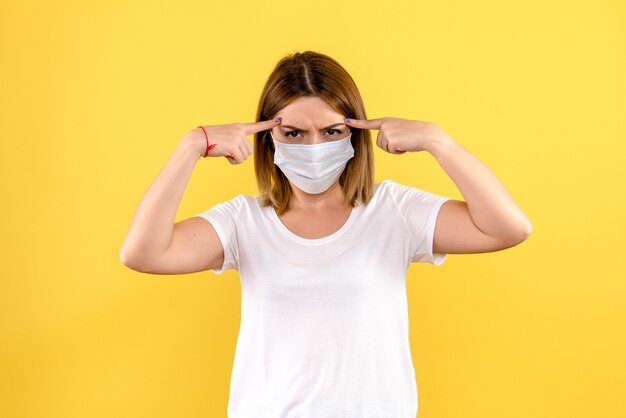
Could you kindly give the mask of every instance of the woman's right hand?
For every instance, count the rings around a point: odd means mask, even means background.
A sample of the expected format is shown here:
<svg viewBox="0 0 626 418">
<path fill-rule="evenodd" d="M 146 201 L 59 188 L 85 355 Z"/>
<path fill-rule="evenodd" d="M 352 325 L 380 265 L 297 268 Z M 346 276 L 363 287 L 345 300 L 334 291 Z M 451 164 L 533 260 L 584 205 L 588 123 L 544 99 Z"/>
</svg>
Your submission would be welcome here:
<svg viewBox="0 0 626 418">
<path fill-rule="evenodd" d="M 203 127 L 208 137 L 210 148 L 213 144 L 217 144 L 208 151 L 207 157 L 226 157 L 231 164 L 240 164 L 250 156 L 253 151 L 252 146 L 247 136 L 263 130 L 268 130 L 280 124 L 282 120 L 267 120 L 253 123 L 236 123 L 221 125 L 208 125 Z M 204 157 L 206 150 L 206 138 L 202 128 L 198 127 L 190 131 L 185 135 L 185 139 L 191 142 L 194 148 L 198 150 L 200 157 Z"/>
</svg>

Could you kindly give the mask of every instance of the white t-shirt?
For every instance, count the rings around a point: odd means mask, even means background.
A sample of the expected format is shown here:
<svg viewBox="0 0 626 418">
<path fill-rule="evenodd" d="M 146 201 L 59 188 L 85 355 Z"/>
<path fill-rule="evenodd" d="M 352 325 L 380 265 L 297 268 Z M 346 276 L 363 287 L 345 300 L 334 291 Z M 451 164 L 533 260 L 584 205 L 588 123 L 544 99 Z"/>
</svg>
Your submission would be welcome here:
<svg viewBox="0 0 626 418">
<path fill-rule="evenodd" d="M 212 271 L 219 274 L 228 269 L 238 270 L 242 285 L 241 320 L 230 385 L 228 418 L 415 418 L 417 411 L 417 390 L 409 343 L 406 283 L 406 272 L 411 262 L 426 262 L 439 266 L 448 255 L 432 253 L 433 236 L 437 215 L 442 204 L 452 198 L 438 195 L 388 180 L 376 184 L 374 196 L 367 206 L 357 205 L 342 227 L 331 235 L 318 239 L 307 239 L 294 234 L 281 221 L 272 206 L 260 207 L 260 197 L 240 194 L 197 215 L 206 219 L 213 225 L 224 247 L 224 265 Z"/>
</svg>

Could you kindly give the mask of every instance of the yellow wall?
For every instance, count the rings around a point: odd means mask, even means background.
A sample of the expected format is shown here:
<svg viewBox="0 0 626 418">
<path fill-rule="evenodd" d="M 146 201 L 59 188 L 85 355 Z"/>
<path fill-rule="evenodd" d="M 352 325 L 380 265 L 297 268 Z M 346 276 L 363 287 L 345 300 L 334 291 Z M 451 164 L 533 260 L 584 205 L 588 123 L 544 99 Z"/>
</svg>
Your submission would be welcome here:
<svg viewBox="0 0 626 418">
<path fill-rule="evenodd" d="M 626 417 L 626 276 L 625 272 L 626 10 L 623 1 L 399 1 L 395 2 L 327 1 L 296 5 L 292 2 L 111 1 L 3 2 L 0 6 L 0 105 L 2 229 L 0 308 L 0 417 L 226 417 L 230 374 L 239 324 L 240 286 L 237 272 L 163 276 L 138 273 L 120 264 L 119 251 L 137 203 L 184 133 L 198 125 L 253 121 L 261 88 L 274 64 L 286 53 L 310 49 L 335 57 L 352 74 L 365 100 L 369 118 L 391 116 L 435 122 L 495 172 L 530 219 L 534 229 L 530 238 L 520 246 L 493 253 L 450 256 L 442 266 L 412 264 L 408 281 L 412 349 L 419 390 L 419 418 Z M 232 165 L 224 158 L 199 160 L 176 218 L 182 220 L 240 193 L 256 194 L 252 157 L 242 165 Z M 376 147 L 377 182 L 386 178 L 459 199 L 461 194 L 430 154 L 390 155 Z"/>
</svg>

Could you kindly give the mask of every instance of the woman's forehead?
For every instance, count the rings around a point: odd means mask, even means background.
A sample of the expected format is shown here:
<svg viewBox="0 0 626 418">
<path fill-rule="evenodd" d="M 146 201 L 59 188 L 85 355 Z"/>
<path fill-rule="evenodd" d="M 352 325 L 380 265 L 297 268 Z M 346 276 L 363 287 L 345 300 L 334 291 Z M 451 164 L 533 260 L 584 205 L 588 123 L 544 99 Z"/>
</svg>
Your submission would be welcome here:
<svg viewBox="0 0 626 418">
<path fill-rule="evenodd" d="M 318 98 L 299 98 L 279 111 L 274 117 L 282 117 L 282 121 L 280 127 L 293 127 L 293 129 L 306 130 L 321 130 L 326 128 L 333 124 L 342 123 L 344 117 L 325 102 Z"/>
</svg>

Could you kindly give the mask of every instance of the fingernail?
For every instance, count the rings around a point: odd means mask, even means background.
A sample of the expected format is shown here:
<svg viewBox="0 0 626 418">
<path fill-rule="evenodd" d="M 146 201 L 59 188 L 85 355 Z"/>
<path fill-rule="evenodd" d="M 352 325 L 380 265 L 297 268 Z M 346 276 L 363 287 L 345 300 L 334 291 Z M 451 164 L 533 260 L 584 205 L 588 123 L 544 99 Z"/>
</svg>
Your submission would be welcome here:
<svg viewBox="0 0 626 418">
<path fill-rule="evenodd" d="M 278 122 L 282 121 L 282 117 L 278 117 L 273 121 Z"/>
<path fill-rule="evenodd" d="M 346 117 L 345 119 L 344 117 L 344 121 L 347 123 L 350 123 L 352 121 L 350 119 Z"/>
<path fill-rule="evenodd" d="M 209 146 L 209 150 L 214 148 L 217 144 L 213 144 Z"/>
</svg>

